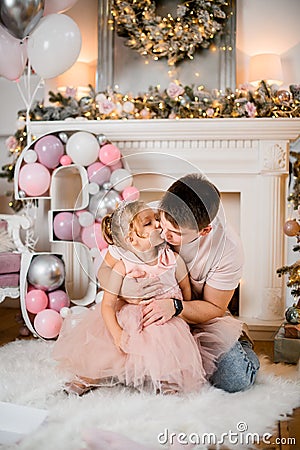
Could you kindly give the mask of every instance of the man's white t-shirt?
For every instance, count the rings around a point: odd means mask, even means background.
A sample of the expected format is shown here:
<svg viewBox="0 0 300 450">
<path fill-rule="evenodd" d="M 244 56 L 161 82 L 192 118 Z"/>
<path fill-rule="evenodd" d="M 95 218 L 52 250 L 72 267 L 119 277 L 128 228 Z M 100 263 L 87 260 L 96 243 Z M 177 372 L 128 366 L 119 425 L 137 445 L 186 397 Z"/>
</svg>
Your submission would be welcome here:
<svg viewBox="0 0 300 450">
<path fill-rule="evenodd" d="M 205 283 L 216 289 L 223 290 L 230 290 L 235 289 L 238 285 L 242 276 L 243 256 L 242 244 L 239 236 L 229 224 L 222 220 L 220 216 L 216 216 L 211 224 L 212 229 L 206 236 L 201 236 L 195 240 L 182 246 L 180 250 L 180 254 L 187 266 L 189 272 L 192 289 L 197 298 L 201 298 L 203 287 Z"/>
</svg>

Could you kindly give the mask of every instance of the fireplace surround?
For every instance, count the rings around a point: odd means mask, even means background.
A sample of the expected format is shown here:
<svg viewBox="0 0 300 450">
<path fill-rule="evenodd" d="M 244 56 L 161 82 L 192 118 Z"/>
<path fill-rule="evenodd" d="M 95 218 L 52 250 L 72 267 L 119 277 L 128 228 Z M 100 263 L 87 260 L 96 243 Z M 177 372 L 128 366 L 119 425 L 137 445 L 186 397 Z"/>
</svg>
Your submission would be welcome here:
<svg viewBox="0 0 300 450">
<path fill-rule="evenodd" d="M 203 171 L 208 177 L 221 191 L 226 215 L 240 234 L 244 246 L 245 258 L 244 272 L 239 291 L 239 313 L 249 326 L 256 339 L 269 339 L 284 318 L 286 280 L 277 276 L 276 269 L 286 263 L 286 250 L 285 239 L 282 228 L 286 219 L 287 189 L 289 162 L 289 144 L 300 136 L 300 119 L 272 118 L 249 119 L 243 118 L 220 119 L 138 120 L 114 120 L 90 121 L 82 119 L 69 119 L 65 121 L 33 122 L 31 126 L 32 135 L 39 137 L 47 133 L 66 130 L 82 130 L 104 135 L 119 147 L 128 168 L 134 176 L 134 183 L 148 199 L 153 199 L 166 190 L 175 179 L 189 172 Z"/>
</svg>

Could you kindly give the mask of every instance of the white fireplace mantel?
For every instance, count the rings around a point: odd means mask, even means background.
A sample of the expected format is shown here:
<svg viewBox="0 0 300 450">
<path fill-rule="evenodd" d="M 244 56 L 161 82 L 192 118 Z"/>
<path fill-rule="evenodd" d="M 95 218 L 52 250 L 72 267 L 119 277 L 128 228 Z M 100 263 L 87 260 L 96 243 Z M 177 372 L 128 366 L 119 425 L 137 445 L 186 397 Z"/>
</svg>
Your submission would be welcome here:
<svg viewBox="0 0 300 450">
<path fill-rule="evenodd" d="M 245 262 L 244 273 L 240 288 L 240 314 L 251 325 L 264 323 L 266 327 L 272 323 L 280 323 L 284 316 L 286 280 L 277 276 L 276 269 L 286 264 L 285 247 L 285 239 L 282 229 L 286 216 L 287 181 L 289 164 L 289 144 L 298 138 L 300 133 L 300 119 L 296 118 L 236 119 L 223 119 L 138 120 L 126 121 L 92 121 L 75 119 L 63 121 L 35 122 L 31 123 L 31 132 L 37 137 L 47 133 L 59 131 L 83 130 L 103 135 L 119 147 L 128 166 L 135 177 L 135 185 L 142 190 L 163 191 L 168 188 L 174 179 L 187 173 L 199 170 L 204 172 L 222 193 L 232 193 L 238 195 L 239 230 L 245 251 Z"/>
</svg>

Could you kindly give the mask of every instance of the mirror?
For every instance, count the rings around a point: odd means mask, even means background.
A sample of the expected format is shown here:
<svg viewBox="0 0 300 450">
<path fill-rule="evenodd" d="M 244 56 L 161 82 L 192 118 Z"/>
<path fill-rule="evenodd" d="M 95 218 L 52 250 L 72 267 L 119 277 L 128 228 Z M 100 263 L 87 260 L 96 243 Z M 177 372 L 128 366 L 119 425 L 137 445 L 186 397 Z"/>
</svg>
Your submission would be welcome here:
<svg viewBox="0 0 300 450">
<path fill-rule="evenodd" d="M 126 38 L 118 36 L 111 12 L 113 0 L 98 0 L 98 57 L 96 91 L 104 91 L 108 88 L 118 86 L 118 90 L 123 93 L 130 92 L 134 95 L 148 90 L 149 86 L 155 86 L 159 85 L 166 87 L 171 80 L 178 79 L 183 85 L 202 85 L 209 90 L 214 89 L 223 90 L 227 87 L 234 90 L 236 86 L 235 67 L 236 5 L 235 0 L 228 0 L 229 17 L 222 30 L 218 33 L 209 49 L 199 48 L 194 54 L 193 61 L 186 58 L 173 67 L 168 66 L 166 57 L 155 61 L 150 57 L 146 59 L 135 50 L 125 46 Z M 175 2 L 170 0 L 162 0 L 157 2 L 156 14 L 164 17 L 169 13 L 176 17 L 176 9 Z"/>
</svg>

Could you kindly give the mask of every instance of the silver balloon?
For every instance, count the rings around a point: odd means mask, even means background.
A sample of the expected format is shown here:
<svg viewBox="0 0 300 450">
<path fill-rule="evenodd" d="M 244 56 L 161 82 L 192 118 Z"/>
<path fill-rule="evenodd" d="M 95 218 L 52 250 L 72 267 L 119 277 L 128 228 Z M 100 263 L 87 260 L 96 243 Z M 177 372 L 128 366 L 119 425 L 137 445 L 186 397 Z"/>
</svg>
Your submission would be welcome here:
<svg viewBox="0 0 300 450">
<path fill-rule="evenodd" d="M 21 190 L 17 193 L 19 194 L 19 198 L 25 198 L 26 197 L 26 193 L 22 190 Z"/>
<path fill-rule="evenodd" d="M 113 212 L 121 201 L 121 197 L 116 191 L 112 190 L 108 191 L 103 189 L 100 189 L 99 193 L 92 196 L 90 200 L 88 208 L 90 212 L 94 215 L 95 219 L 101 220 L 105 215 Z"/>
<path fill-rule="evenodd" d="M 63 261 L 58 256 L 51 254 L 44 254 L 42 255 L 38 255 L 33 258 L 28 271 L 27 276 L 28 283 L 32 284 L 36 289 L 40 289 L 46 291 L 52 291 L 56 289 L 61 286 L 64 281 L 65 277 L 65 267 Z"/>
<path fill-rule="evenodd" d="M 65 143 L 68 141 L 68 136 L 65 132 L 61 132 L 60 134 L 59 132 L 59 137 L 62 142 Z"/>
<path fill-rule="evenodd" d="M 0 22 L 7 30 L 10 34 L 17 38 L 22 39 L 28 35 L 35 27 L 43 16 L 44 8 L 44 0 L 0 0 Z"/>
<path fill-rule="evenodd" d="M 107 143 L 108 143 L 108 141 L 105 135 L 103 134 L 99 134 L 97 137 L 98 141 L 100 145 L 101 146 L 102 146 Z"/>
</svg>

